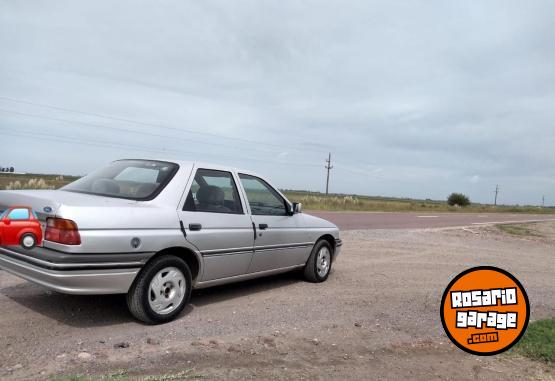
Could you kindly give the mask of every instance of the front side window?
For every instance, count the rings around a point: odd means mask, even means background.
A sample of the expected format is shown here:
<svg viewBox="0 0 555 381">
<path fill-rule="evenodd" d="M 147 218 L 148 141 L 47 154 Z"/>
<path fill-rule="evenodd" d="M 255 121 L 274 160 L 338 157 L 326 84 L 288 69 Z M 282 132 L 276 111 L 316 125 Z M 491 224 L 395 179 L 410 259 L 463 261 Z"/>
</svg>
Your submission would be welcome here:
<svg viewBox="0 0 555 381">
<path fill-rule="evenodd" d="M 179 168 L 177 164 L 168 162 L 145 160 L 122 160 L 111 163 L 109 166 L 85 176 L 84 177 L 61 188 L 61 190 L 111 197 L 135 200 L 150 200 L 160 193 L 173 177 Z"/>
<path fill-rule="evenodd" d="M 29 211 L 28 209 L 20 208 L 16 208 L 18 209 L 14 209 L 8 214 L 8 219 L 13 220 L 28 220 L 29 218 Z"/>
<path fill-rule="evenodd" d="M 189 211 L 221 213 L 242 214 L 243 212 L 239 196 L 236 185 L 230 172 L 204 169 L 198 169 L 197 171 L 184 206 L 184 211 Z"/>
<path fill-rule="evenodd" d="M 287 215 L 286 201 L 271 187 L 264 181 L 256 177 L 248 175 L 240 174 L 239 176 L 242 184 L 247 196 L 252 215 Z"/>
</svg>

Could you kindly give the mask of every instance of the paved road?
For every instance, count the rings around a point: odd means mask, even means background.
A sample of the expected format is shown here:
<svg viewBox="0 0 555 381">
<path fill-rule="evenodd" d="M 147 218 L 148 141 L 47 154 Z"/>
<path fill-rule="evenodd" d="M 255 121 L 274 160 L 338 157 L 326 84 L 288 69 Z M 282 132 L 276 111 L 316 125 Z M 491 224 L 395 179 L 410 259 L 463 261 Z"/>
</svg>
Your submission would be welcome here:
<svg viewBox="0 0 555 381">
<path fill-rule="evenodd" d="M 434 214 L 418 213 L 343 212 L 306 211 L 307 213 L 324 218 L 335 223 L 343 230 L 368 229 L 390 229 L 431 228 L 474 225 L 493 223 L 497 222 L 502 223 L 545 220 L 550 220 L 555 221 L 555 215 L 519 214 L 493 213 L 488 214 L 472 213 L 438 213 Z"/>
</svg>

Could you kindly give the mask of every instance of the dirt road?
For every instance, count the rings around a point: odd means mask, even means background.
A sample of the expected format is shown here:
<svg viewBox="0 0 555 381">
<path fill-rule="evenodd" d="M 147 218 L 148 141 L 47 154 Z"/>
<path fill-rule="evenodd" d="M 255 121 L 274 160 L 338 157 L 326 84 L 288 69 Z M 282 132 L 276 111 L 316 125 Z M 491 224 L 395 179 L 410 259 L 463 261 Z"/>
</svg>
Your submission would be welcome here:
<svg viewBox="0 0 555 381">
<path fill-rule="evenodd" d="M 48 379 L 56 375 L 91 374 L 96 375 L 119 371 L 134 375 L 180 373 L 184 378 L 201 376 L 205 379 L 309 379 L 523 379 L 553 378 L 555 368 L 513 355 L 486 357 L 471 356 L 454 347 L 443 333 L 438 312 L 441 295 L 449 280 L 462 270 L 475 265 L 495 265 L 510 271 L 522 282 L 530 297 L 533 319 L 555 316 L 555 223 L 538 224 L 546 237 L 518 238 L 505 235 L 493 227 L 460 228 L 437 230 L 364 230 L 343 232 L 344 250 L 327 282 L 320 284 L 305 283 L 295 273 L 195 292 L 190 306 L 178 320 L 162 326 L 146 326 L 133 321 L 126 309 L 123 296 L 98 297 L 70 296 L 53 293 L 0 271 L 0 380 Z"/>
<path fill-rule="evenodd" d="M 555 221 L 555 215 L 541 214 L 519 214 L 495 213 L 491 214 L 469 213 L 401 213 L 379 212 L 337 212 L 315 211 L 307 211 L 307 213 L 324 218 L 333 222 L 343 230 L 368 229 L 404 229 L 433 228 L 487 224 L 528 221 Z"/>
</svg>

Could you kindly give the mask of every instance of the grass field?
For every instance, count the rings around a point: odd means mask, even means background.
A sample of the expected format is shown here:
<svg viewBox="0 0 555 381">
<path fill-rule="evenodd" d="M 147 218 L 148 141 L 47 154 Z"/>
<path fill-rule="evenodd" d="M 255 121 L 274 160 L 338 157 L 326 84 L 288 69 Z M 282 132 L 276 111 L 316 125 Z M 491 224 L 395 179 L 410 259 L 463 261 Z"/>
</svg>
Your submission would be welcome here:
<svg viewBox="0 0 555 381">
<path fill-rule="evenodd" d="M 474 203 L 465 207 L 459 207 L 449 206 L 446 201 L 408 199 L 366 196 L 352 195 L 330 195 L 327 197 L 321 193 L 298 191 L 286 191 L 284 192 L 291 201 L 301 202 L 305 210 L 355 211 L 398 212 L 467 212 L 490 213 L 546 213 L 548 214 L 555 213 L 555 207 L 547 207 L 543 208 L 535 206 L 513 206 L 499 205 L 497 206 Z"/>
<path fill-rule="evenodd" d="M 0 173 L 0 190 L 11 189 L 56 189 L 77 179 L 79 177 L 72 176 L 41 174 L 10 174 Z"/>
<path fill-rule="evenodd" d="M 538 232 L 530 227 L 529 228 L 530 224 L 502 224 L 497 226 L 497 228 L 506 233 L 517 236 L 523 236 L 542 237 L 543 235 Z"/>
<path fill-rule="evenodd" d="M 540 361 L 555 364 L 555 319 L 550 319 L 540 320 L 530 323 L 525 334 L 520 342 L 514 347 L 513 352 Z"/>
<path fill-rule="evenodd" d="M 519 206 L 509 206 L 503 205 L 497 206 L 474 203 L 464 208 L 450 206 L 444 201 L 410 199 L 337 194 L 332 194 L 326 197 L 324 194 L 316 192 L 285 190 L 284 192 L 290 201 L 301 202 L 305 210 L 355 211 L 400 212 L 449 212 L 510 213 L 555 213 L 555 207 Z M 0 174 L 0 190 L 7 189 L 56 189 L 78 178 L 74 176 L 38 174 Z"/>
</svg>

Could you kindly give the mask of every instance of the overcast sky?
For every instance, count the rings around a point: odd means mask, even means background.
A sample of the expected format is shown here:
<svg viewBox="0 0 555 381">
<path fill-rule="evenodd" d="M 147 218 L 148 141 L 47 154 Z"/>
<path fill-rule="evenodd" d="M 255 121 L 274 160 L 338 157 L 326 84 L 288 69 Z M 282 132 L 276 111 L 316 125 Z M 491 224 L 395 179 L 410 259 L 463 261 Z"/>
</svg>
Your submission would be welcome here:
<svg viewBox="0 0 555 381">
<path fill-rule="evenodd" d="M 325 157 L 332 152 L 331 192 L 441 199 L 454 191 L 466 193 L 473 201 L 492 202 L 495 185 L 499 182 L 501 203 L 540 204 L 544 194 L 547 204 L 555 204 L 555 1 L 259 1 L 0 1 L 0 165 L 13 165 L 19 171 L 76 174 L 83 174 L 116 158 L 157 157 L 215 162 L 254 170 L 269 177 L 280 188 L 325 190 Z"/>
</svg>

